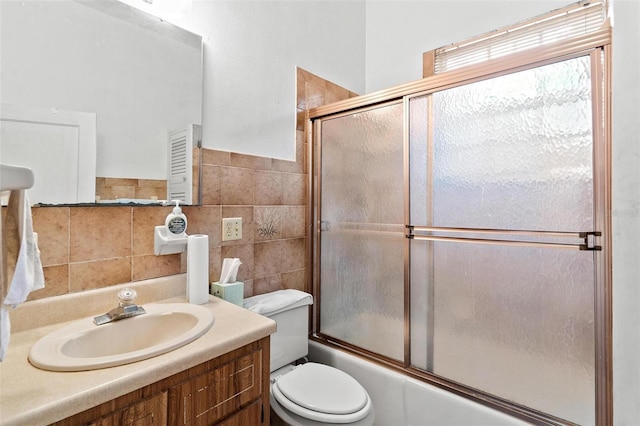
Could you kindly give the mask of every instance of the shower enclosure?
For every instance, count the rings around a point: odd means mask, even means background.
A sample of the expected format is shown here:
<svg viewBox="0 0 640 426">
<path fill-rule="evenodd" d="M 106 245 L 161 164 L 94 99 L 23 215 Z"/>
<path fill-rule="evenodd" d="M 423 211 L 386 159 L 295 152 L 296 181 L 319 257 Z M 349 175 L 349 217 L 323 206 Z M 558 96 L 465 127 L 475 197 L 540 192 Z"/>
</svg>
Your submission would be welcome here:
<svg viewBox="0 0 640 426">
<path fill-rule="evenodd" d="M 608 151 L 605 134 L 605 50 L 599 48 L 551 57 L 475 77 L 442 76 L 360 101 L 345 101 L 333 109 L 311 111 L 312 157 L 313 286 L 316 297 L 315 338 L 350 350 L 536 423 L 596 424 L 605 415 L 602 400 L 607 398 L 607 237 Z"/>
</svg>

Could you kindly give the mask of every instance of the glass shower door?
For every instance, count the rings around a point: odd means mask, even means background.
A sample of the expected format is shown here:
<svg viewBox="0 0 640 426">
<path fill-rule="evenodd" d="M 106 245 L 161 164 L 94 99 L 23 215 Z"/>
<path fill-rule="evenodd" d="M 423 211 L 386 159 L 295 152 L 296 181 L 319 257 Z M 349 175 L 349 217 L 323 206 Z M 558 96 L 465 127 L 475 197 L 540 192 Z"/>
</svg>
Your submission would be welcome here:
<svg viewBox="0 0 640 426">
<path fill-rule="evenodd" d="M 404 359 L 404 253 L 403 118 L 403 103 L 395 102 L 320 121 L 321 186 L 319 190 L 321 202 L 319 231 L 321 292 L 320 297 L 320 333 L 342 342 L 400 361 Z"/>
<path fill-rule="evenodd" d="M 491 394 L 579 424 L 594 424 L 595 355 L 594 308 L 595 259 L 593 251 L 576 249 L 584 236 L 579 233 L 594 231 L 594 185 L 591 63 L 588 55 L 413 98 L 409 101 L 410 143 L 410 221 L 415 227 L 411 248 L 411 363 L 415 367 Z"/>
</svg>

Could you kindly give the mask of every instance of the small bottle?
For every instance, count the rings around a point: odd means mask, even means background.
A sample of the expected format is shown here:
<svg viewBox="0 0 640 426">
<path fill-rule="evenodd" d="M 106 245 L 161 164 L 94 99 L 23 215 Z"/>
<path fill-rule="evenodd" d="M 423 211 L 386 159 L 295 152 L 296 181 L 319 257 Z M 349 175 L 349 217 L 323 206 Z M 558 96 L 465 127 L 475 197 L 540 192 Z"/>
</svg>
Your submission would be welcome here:
<svg viewBox="0 0 640 426">
<path fill-rule="evenodd" d="M 167 230 L 167 238 L 186 238 L 187 220 L 186 216 L 183 214 L 181 209 L 179 205 L 179 200 L 174 200 L 171 202 L 175 201 L 176 205 L 173 209 L 172 213 L 167 216 L 165 223 Z"/>
</svg>

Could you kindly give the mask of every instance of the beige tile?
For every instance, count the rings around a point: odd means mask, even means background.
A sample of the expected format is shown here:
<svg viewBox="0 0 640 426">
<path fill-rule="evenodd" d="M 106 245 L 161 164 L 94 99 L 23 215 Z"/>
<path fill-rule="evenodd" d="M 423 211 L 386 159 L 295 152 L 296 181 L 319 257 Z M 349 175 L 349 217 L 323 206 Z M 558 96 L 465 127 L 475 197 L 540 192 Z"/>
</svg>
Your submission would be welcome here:
<svg viewBox="0 0 640 426">
<path fill-rule="evenodd" d="M 302 174 L 283 174 L 283 204 L 288 205 L 305 205 L 307 198 L 307 176 Z"/>
<path fill-rule="evenodd" d="M 291 238 L 306 237 L 306 206 L 284 206 L 282 209 L 282 223 L 286 224 L 286 226 L 282 226 L 282 232 L 281 234 L 282 238 Z"/>
<path fill-rule="evenodd" d="M 227 167 L 222 167 L 221 172 L 221 203 L 224 205 L 252 205 L 254 201 L 253 186 L 253 177 L 254 173 L 251 169 Z"/>
<path fill-rule="evenodd" d="M 242 217 L 243 224 L 242 229 L 242 239 L 240 240 L 226 241 L 220 243 L 224 246 L 233 245 L 241 245 L 255 242 L 254 241 L 254 206 L 245 206 L 241 207 L 235 206 L 222 206 L 222 218 Z M 220 232 L 221 234 L 221 227 Z"/>
<path fill-rule="evenodd" d="M 298 80 L 307 81 L 311 80 L 312 77 L 313 79 L 313 74 L 300 67 L 297 67 L 296 70 Z"/>
<path fill-rule="evenodd" d="M 257 205 L 278 205 L 282 204 L 283 198 L 283 173 L 264 171 L 256 171 L 254 174 L 254 203 Z"/>
<path fill-rule="evenodd" d="M 196 204 L 200 203 L 202 200 L 198 199 L 201 187 L 200 182 L 201 176 L 202 158 L 202 148 L 194 147 L 192 151 L 192 192 L 194 199 L 193 203 Z"/>
<path fill-rule="evenodd" d="M 134 187 L 138 185 L 138 181 L 137 179 L 125 178 L 105 178 L 104 184 L 107 186 L 114 187 L 118 186 L 125 187 Z"/>
<path fill-rule="evenodd" d="M 330 91 L 326 91 L 325 94 L 325 95 L 326 104 L 330 104 L 344 99 L 346 99 L 339 96 L 339 95 L 335 93 Z"/>
<path fill-rule="evenodd" d="M 281 272 L 282 252 L 281 241 L 271 241 L 267 242 L 259 243 L 254 244 L 254 280 L 277 274 Z"/>
<path fill-rule="evenodd" d="M 247 298 L 252 296 L 255 295 L 253 287 L 253 280 L 245 280 L 247 281 L 243 281 L 244 285 L 244 298 Z"/>
<path fill-rule="evenodd" d="M 254 226 L 255 232 L 254 237 L 256 242 L 273 240 L 282 238 L 283 233 L 282 226 L 284 210 L 284 207 L 280 206 L 254 206 Z"/>
<path fill-rule="evenodd" d="M 244 244 L 246 245 L 223 246 L 221 249 L 221 256 L 220 263 L 218 267 L 218 272 L 215 277 L 214 281 L 218 281 L 220 277 L 220 270 L 222 262 L 224 258 L 239 258 L 242 263 L 238 271 L 237 280 L 244 282 L 253 278 L 254 276 L 254 244 Z"/>
<path fill-rule="evenodd" d="M 140 188 L 156 188 L 165 189 L 166 191 L 167 182 L 165 179 L 138 179 L 137 182 L 137 186 Z"/>
<path fill-rule="evenodd" d="M 295 171 L 291 172 L 303 174 L 308 174 L 307 163 L 307 158 L 308 152 L 307 150 L 308 146 L 305 142 L 306 140 L 305 131 L 296 131 L 296 163 L 297 167 Z"/>
<path fill-rule="evenodd" d="M 266 277 L 254 279 L 253 287 L 254 295 L 264 294 L 267 293 L 283 289 L 280 274 L 277 274 Z"/>
<path fill-rule="evenodd" d="M 305 71 L 297 67 L 296 72 L 296 107 L 303 110 L 308 108 L 306 106 L 305 91 L 305 84 L 306 80 L 305 75 Z"/>
<path fill-rule="evenodd" d="M 135 198 L 136 190 L 136 186 L 111 186 L 112 199 L 129 198 Z"/>
<path fill-rule="evenodd" d="M 202 151 L 202 162 L 203 164 L 223 166 L 228 166 L 230 163 L 230 153 L 226 151 L 222 151 L 203 148 Z"/>
<path fill-rule="evenodd" d="M 47 266 L 43 267 L 43 270 L 45 282 L 45 288 L 30 293 L 27 300 L 34 300 L 54 296 L 61 295 L 69 293 L 69 264 L 64 264 L 65 265 Z"/>
<path fill-rule="evenodd" d="M 132 209 L 128 207 L 75 207 L 71 209 L 70 220 L 70 262 L 77 262 L 130 256 L 132 243 L 132 228 L 131 223 Z"/>
<path fill-rule="evenodd" d="M 247 168 L 255 170 L 270 170 L 271 168 L 272 159 L 267 157 L 263 157 L 243 154 L 235 153 L 230 153 L 230 165 L 233 167 Z"/>
<path fill-rule="evenodd" d="M 111 259 L 69 264 L 70 284 L 70 292 L 75 292 L 106 287 L 117 284 L 129 282 L 132 280 L 131 269 L 131 256 Z M 116 298 L 114 293 L 114 300 Z"/>
<path fill-rule="evenodd" d="M 321 106 L 325 104 L 325 92 L 324 88 L 311 82 L 305 82 L 305 97 L 307 109 L 309 109 Z"/>
<path fill-rule="evenodd" d="M 166 180 L 164 186 L 156 187 L 158 186 L 139 186 L 135 188 L 135 199 L 154 199 L 161 200 L 166 199 L 167 193 Z"/>
<path fill-rule="evenodd" d="M 172 212 L 172 207 L 166 207 L 151 206 L 147 207 L 133 207 L 133 234 L 132 238 L 133 256 L 154 254 L 154 238 L 155 226 L 164 225 L 167 215 Z"/>
<path fill-rule="evenodd" d="M 175 254 L 156 256 L 152 254 L 151 255 L 133 256 L 132 261 L 132 280 L 135 281 L 177 274 L 180 273 L 181 266 L 180 259 L 180 254 Z"/>
<path fill-rule="evenodd" d="M 202 205 L 221 205 L 221 167 L 212 165 L 202 165 Z"/>
<path fill-rule="evenodd" d="M 282 289 L 294 289 L 302 291 L 309 292 L 308 281 L 308 271 L 307 268 L 289 272 L 285 272 L 281 274 L 282 284 Z"/>
<path fill-rule="evenodd" d="M 282 255 L 280 272 L 289 272 L 306 267 L 306 238 L 299 238 L 295 239 L 281 240 L 281 251 Z"/>
<path fill-rule="evenodd" d="M 326 91 L 325 96 L 328 92 L 337 100 L 344 100 L 349 98 L 349 90 L 327 80 L 325 89 Z"/>
<path fill-rule="evenodd" d="M 322 89 L 326 88 L 327 80 L 324 79 L 312 73 L 307 71 L 307 74 L 305 78 L 306 82 L 317 86 Z"/>
<path fill-rule="evenodd" d="M 218 246 L 210 247 L 209 256 L 209 282 L 219 281 L 221 269 L 222 259 L 222 247 Z"/>
<path fill-rule="evenodd" d="M 194 207 L 184 207 L 183 211 L 187 217 L 188 222 L 187 231 L 188 235 L 202 234 L 209 235 L 209 246 L 219 246 L 221 238 L 221 206 L 207 206 Z"/>
<path fill-rule="evenodd" d="M 69 263 L 69 223 L 70 207 L 39 207 L 32 209 L 32 216 L 34 232 L 38 233 L 38 244 L 41 254 L 41 261 L 43 266 L 47 266 L 65 264 Z"/>
<path fill-rule="evenodd" d="M 101 187 L 97 187 L 95 196 L 100 198 L 98 199 L 107 200 L 112 200 L 116 198 L 113 191 L 111 187 L 105 186 Z"/>
<path fill-rule="evenodd" d="M 304 130 L 305 122 L 306 119 L 305 112 L 300 110 L 296 113 L 296 131 L 300 131 Z"/>
</svg>

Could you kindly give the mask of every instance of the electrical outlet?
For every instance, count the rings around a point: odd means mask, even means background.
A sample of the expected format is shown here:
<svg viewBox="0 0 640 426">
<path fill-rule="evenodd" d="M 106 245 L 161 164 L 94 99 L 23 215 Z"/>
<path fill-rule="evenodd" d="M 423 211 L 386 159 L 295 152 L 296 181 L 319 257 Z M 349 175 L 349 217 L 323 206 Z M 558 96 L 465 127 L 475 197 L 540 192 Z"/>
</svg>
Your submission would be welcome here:
<svg viewBox="0 0 640 426">
<path fill-rule="evenodd" d="M 234 218 L 222 218 L 222 241 L 238 240 L 242 239 L 242 217 L 238 217 Z"/>
</svg>

